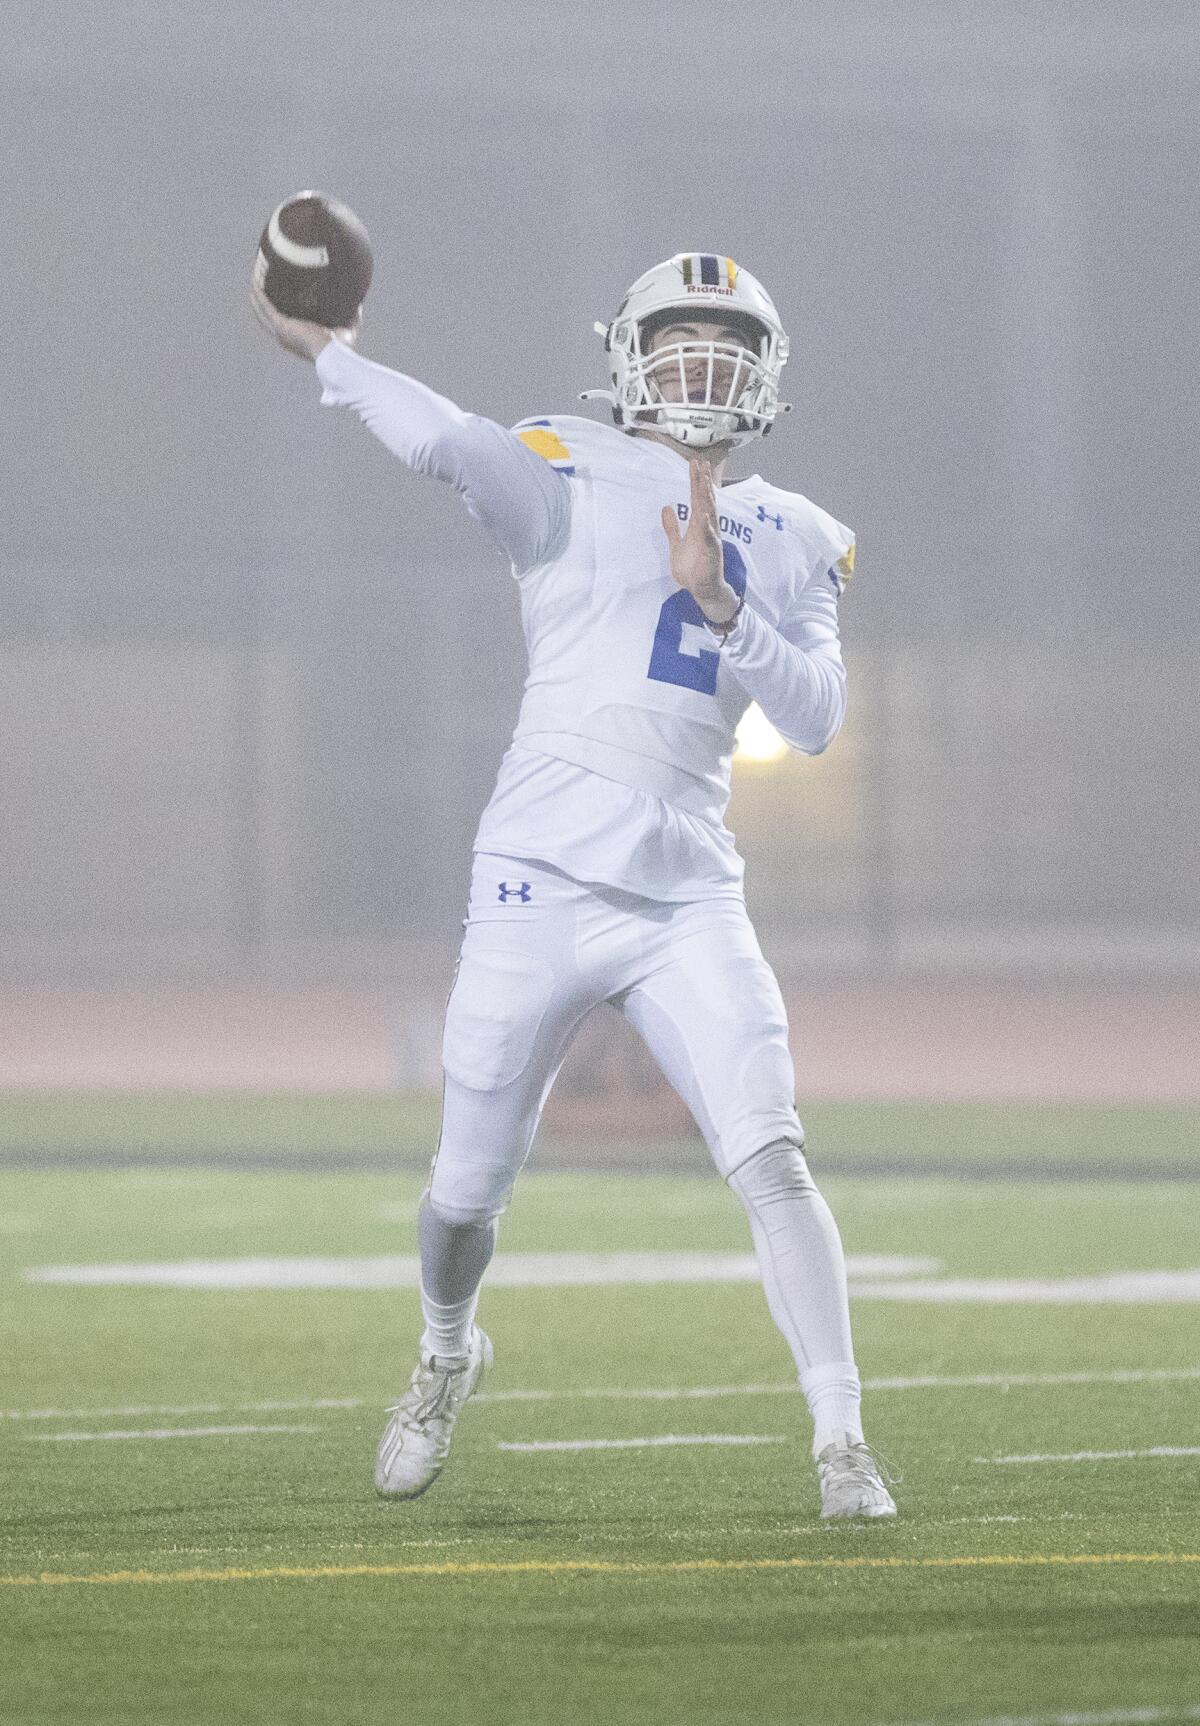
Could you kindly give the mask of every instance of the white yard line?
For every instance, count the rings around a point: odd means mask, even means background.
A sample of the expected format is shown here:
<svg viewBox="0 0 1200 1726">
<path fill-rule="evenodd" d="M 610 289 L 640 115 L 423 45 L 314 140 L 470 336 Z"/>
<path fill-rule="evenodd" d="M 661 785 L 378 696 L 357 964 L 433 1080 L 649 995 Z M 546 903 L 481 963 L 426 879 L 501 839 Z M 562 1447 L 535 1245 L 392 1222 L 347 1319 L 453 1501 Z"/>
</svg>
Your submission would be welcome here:
<svg viewBox="0 0 1200 1726">
<path fill-rule="evenodd" d="M 413 1254 L 372 1257 L 282 1257 L 28 1266 L 20 1272 L 25 1282 L 91 1286 L 127 1286 L 208 1289 L 417 1289 L 420 1285 L 420 1259 Z M 489 1288 L 632 1286 L 672 1283 L 756 1283 L 761 1277 L 753 1254 L 722 1252 L 619 1252 L 615 1253 L 509 1253 L 496 1255 L 487 1271 Z M 848 1260 L 850 1275 L 879 1278 L 927 1276 L 940 1270 L 940 1260 L 892 1255 L 859 1255 Z"/>
<path fill-rule="evenodd" d="M 564 1401 L 668 1401 L 711 1400 L 730 1397 L 800 1393 L 798 1384 L 794 1381 L 723 1387 L 580 1388 L 564 1390 L 507 1390 L 479 1393 L 473 1400 L 477 1402 L 510 1403 Z"/>
<path fill-rule="evenodd" d="M 1075 1386 L 1103 1384 L 1117 1385 L 1175 1381 L 1200 1381 L 1200 1367 L 1176 1369 L 1136 1369 L 1105 1372 L 1022 1373 L 868 1378 L 863 1381 L 862 1390 L 869 1393 L 929 1389 L 948 1389 Z M 742 1385 L 690 1387 L 591 1388 L 560 1390 L 514 1390 L 479 1393 L 474 1400 L 481 1402 L 551 1401 L 566 1400 L 706 1400 L 727 1397 L 798 1394 L 798 1383 L 785 1381 Z"/>
<path fill-rule="evenodd" d="M 991 1717 L 960 1722 L 958 1726 L 1160 1726 L 1168 1723 L 1200 1720 L 1200 1705 L 1169 1706 L 1092 1712 L 1075 1712 L 1026 1716 Z M 922 1726 L 937 1726 L 937 1723 L 922 1723 Z M 918 1723 L 905 1723 L 905 1726 L 918 1726 Z"/>
<path fill-rule="evenodd" d="M 96 1419 L 162 1416 L 187 1416 L 236 1412 L 290 1412 L 355 1409 L 366 1405 L 366 1398 L 320 1398 L 296 1400 L 274 1400 L 227 1404 L 209 1403 L 161 1405 L 127 1405 L 93 1408 L 50 1408 L 0 1411 L 0 1420 L 25 1421 L 59 1419 Z"/>
<path fill-rule="evenodd" d="M 1048 1305 L 1067 1304 L 1194 1304 L 1200 1302 L 1200 1269 L 1176 1271 L 1130 1271 L 1055 1278 L 980 1278 L 910 1279 L 894 1282 L 851 1281 L 850 1294 L 855 1299 L 910 1303 Z"/>
<path fill-rule="evenodd" d="M 850 1294 L 856 1300 L 944 1304 L 1200 1304 L 1200 1269 L 1169 1271 L 1127 1271 L 1060 1277 L 1022 1278 L 945 1278 L 935 1275 L 939 1261 L 914 1257 L 862 1256 L 849 1258 Z M 171 1287 L 210 1290 L 381 1289 L 419 1288 L 421 1264 L 416 1256 L 393 1255 L 368 1258 L 284 1257 L 28 1266 L 20 1273 L 27 1283 L 83 1286 Z M 754 1255 L 731 1253 L 514 1253 L 497 1255 L 488 1270 L 490 1288 L 577 1287 L 759 1282 L 759 1270 Z"/>
<path fill-rule="evenodd" d="M 758 1445 L 789 1442 L 788 1435 L 737 1435 L 721 1434 L 699 1435 L 667 1435 L 618 1439 L 591 1439 L 529 1442 L 499 1442 L 495 1448 L 508 1452 L 541 1452 L 615 1450 L 684 1446 L 733 1446 Z"/>
<path fill-rule="evenodd" d="M 1110 1385 L 1200 1381 L 1200 1366 L 1176 1369 L 1131 1369 L 1053 1373 L 1002 1373 L 953 1376 L 925 1375 L 866 1379 L 862 1385 L 865 1392 L 905 1392 L 909 1390 Z M 272 1413 L 352 1410 L 383 1405 L 383 1398 L 329 1397 L 310 1399 L 268 1399 L 233 1403 L 133 1404 L 93 1408 L 48 1408 L 0 1411 L 0 1420 L 18 1422 L 69 1419 L 73 1420 L 240 1413 Z M 567 1401 L 682 1401 L 777 1395 L 799 1395 L 795 1381 L 765 1383 L 690 1387 L 671 1386 L 550 1389 L 513 1389 L 478 1393 L 472 1400 L 477 1403 L 533 1403 Z"/>
<path fill-rule="evenodd" d="M 871 1391 L 904 1390 L 927 1388 L 946 1389 L 966 1388 L 1059 1386 L 1103 1384 L 1136 1384 L 1154 1382 L 1200 1380 L 1200 1366 L 1176 1369 L 1131 1369 L 1100 1372 L 1083 1370 L 1053 1373 L 1002 1373 L 950 1376 L 881 1377 L 864 1381 L 862 1389 Z"/>
<path fill-rule="evenodd" d="M 242 1424 L 217 1426 L 150 1429 L 110 1429 L 91 1432 L 63 1432 L 35 1435 L 28 1442 L 76 1442 L 120 1440 L 200 1438 L 265 1434 L 315 1434 L 322 1429 L 309 1425 L 266 1425 Z"/>
<path fill-rule="evenodd" d="M 1081 1451 L 1073 1453 L 1037 1453 L 973 1458 L 976 1463 L 993 1464 L 1076 1463 L 1081 1462 L 1157 1458 L 1200 1457 L 1200 1447 L 1157 1446 L 1140 1449 L 1105 1451 Z"/>
</svg>

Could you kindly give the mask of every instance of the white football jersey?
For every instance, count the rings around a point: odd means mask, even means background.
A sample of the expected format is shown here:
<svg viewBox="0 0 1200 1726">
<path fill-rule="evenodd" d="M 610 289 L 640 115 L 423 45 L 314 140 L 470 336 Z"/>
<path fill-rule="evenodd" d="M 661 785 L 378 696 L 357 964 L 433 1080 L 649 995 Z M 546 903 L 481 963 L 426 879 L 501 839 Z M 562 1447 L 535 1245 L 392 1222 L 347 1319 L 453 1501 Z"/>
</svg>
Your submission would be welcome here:
<svg viewBox="0 0 1200 1726">
<path fill-rule="evenodd" d="M 317 362 L 327 402 L 349 405 L 408 465 L 452 482 L 510 556 L 519 589 L 530 666 L 516 731 L 476 836 L 474 850 L 543 861 L 581 880 L 668 901 L 740 894 L 743 865 L 724 821 L 737 723 L 752 699 L 793 747 L 815 754 L 834 737 L 845 712 L 845 680 L 837 634 L 837 598 L 853 568 L 853 535 L 809 500 L 753 476 L 717 491 L 726 580 L 745 601 L 736 626 L 723 643 L 708 627 L 695 601 L 673 578 L 660 512 L 669 505 L 686 524 L 690 488 L 688 459 L 664 444 L 572 415 L 523 422 L 511 432 L 460 410 L 415 382 L 330 343 Z"/>
</svg>

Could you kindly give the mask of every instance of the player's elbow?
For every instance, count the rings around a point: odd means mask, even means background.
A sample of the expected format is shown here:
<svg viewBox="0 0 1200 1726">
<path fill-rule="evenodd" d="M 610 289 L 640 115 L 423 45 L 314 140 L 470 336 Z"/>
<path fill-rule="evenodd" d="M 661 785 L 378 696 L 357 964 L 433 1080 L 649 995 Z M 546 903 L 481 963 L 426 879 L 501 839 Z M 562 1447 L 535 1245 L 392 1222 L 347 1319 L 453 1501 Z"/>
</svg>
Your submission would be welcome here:
<svg viewBox="0 0 1200 1726">
<path fill-rule="evenodd" d="M 792 751 L 809 756 L 817 756 L 825 752 L 837 736 L 841 723 L 840 719 L 820 730 L 807 731 L 800 737 L 784 737 Z"/>
<path fill-rule="evenodd" d="M 817 740 L 805 741 L 790 741 L 790 747 L 793 752 L 802 754 L 807 757 L 814 757 L 823 754 L 832 741 L 832 737 L 828 737 Z"/>
<path fill-rule="evenodd" d="M 820 755 L 829 747 L 840 731 L 847 708 L 846 686 L 843 677 L 831 677 L 823 681 L 820 700 L 812 704 L 799 724 L 782 732 L 785 740 L 794 751 L 811 756 Z"/>
</svg>

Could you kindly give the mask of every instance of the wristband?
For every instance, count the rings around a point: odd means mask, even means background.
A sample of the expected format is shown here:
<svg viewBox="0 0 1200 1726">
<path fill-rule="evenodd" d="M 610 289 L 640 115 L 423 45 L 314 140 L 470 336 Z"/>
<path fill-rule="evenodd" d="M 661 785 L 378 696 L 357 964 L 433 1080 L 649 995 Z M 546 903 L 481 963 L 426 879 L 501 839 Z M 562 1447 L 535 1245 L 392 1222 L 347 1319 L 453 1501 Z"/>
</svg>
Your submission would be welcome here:
<svg viewBox="0 0 1200 1726">
<path fill-rule="evenodd" d="M 704 621 L 709 630 L 720 638 L 722 644 L 736 626 L 745 603 L 745 597 L 743 593 L 739 598 L 737 607 L 732 617 L 722 624 L 716 623 L 706 617 Z"/>
</svg>

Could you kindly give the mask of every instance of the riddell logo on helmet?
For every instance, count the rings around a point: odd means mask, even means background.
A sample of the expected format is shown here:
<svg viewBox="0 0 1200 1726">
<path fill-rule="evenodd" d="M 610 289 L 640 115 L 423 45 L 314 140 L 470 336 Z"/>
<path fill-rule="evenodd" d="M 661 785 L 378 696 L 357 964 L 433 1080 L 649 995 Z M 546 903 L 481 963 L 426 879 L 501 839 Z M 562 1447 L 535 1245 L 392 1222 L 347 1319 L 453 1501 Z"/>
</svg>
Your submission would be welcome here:
<svg viewBox="0 0 1200 1726">
<path fill-rule="evenodd" d="M 734 289 L 724 286 L 710 285 L 688 284 L 684 290 L 689 294 L 698 294 L 708 296 L 716 295 L 733 297 Z"/>
</svg>

